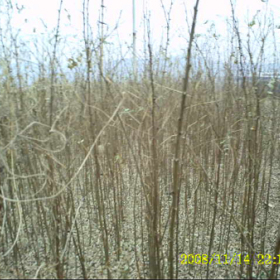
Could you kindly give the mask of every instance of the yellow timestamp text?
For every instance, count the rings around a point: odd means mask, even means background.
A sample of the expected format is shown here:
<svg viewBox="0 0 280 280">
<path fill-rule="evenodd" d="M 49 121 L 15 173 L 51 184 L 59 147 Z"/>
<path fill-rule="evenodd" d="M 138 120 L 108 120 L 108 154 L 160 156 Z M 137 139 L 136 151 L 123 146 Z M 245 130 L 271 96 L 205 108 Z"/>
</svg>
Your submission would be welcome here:
<svg viewBox="0 0 280 280">
<path fill-rule="evenodd" d="M 239 254 L 234 253 L 233 255 L 226 254 L 220 255 L 222 254 L 213 254 L 209 257 L 208 254 L 182 254 L 180 255 L 181 261 L 180 261 L 182 265 L 183 265 L 192 264 L 190 265 L 199 264 L 203 265 L 206 264 L 232 265 L 235 264 L 247 264 L 247 265 L 251 264 L 251 260 L 249 254 L 245 255 Z M 265 265 L 274 264 L 279 265 L 280 263 L 280 255 L 274 256 L 269 255 L 271 254 L 257 254 L 257 258 L 254 260 L 256 261 L 258 265 Z"/>
</svg>

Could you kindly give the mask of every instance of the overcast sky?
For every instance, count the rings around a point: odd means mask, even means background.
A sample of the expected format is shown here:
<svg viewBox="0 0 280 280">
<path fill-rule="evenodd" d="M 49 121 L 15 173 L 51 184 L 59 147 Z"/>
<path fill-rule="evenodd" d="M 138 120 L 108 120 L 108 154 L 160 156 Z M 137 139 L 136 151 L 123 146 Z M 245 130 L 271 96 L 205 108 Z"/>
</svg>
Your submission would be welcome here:
<svg viewBox="0 0 280 280">
<path fill-rule="evenodd" d="M 59 6 L 60 0 L 17 0 L 18 6 L 24 5 L 25 9 L 19 14 L 13 16 L 12 26 L 16 28 L 21 28 L 22 33 L 29 36 L 38 36 L 38 34 L 46 32 L 44 27 L 42 21 L 46 24 L 49 31 L 56 26 L 57 18 L 57 11 Z M 118 20 L 120 18 L 119 26 L 117 32 L 114 32 L 110 38 L 112 42 L 117 39 L 121 39 L 121 43 L 126 43 L 131 44 L 132 32 L 132 0 L 104 0 L 106 8 L 105 13 L 105 23 L 107 24 L 108 32 L 112 31 Z M 226 19 L 231 17 L 230 0 L 200 0 L 197 33 L 204 33 L 214 22 L 217 34 L 225 35 L 226 30 Z M 193 12 L 193 8 L 195 0 L 174 0 L 171 19 L 171 49 L 175 52 L 185 47 L 185 40 L 182 36 L 188 37 L 187 33 L 187 29 L 185 8 L 187 9 L 189 20 Z M 136 4 L 138 45 L 143 37 L 143 7 L 146 6 L 147 10 L 151 10 L 151 15 L 152 37 L 154 41 L 159 43 L 164 30 L 165 23 L 163 11 L 160 0 L 135 0 Z M 275 19 L 275 24 L 280 26 L 280 0 L 270 0 L 266 3 L 262 0 L 236 0 L 236 14 L 240 23 L 245 24 L 250 22 L 258 10 L 273 14 Z M 82 35 L 82 0 L 64 0 L 61 24 L 61 34 L 73 36 L 76 35 Z M 90 0 L 90 21 L 94 34 L 97 35 L 97 26 L 98 16 L 100 9 L 100 0 Z M 167 10 L 170 4 L 170 0 L 162 0 Z M 280 30 L 277 30 L 277 34 L 280 38 Z M 13 4 L 17 1 L 12 0 Z"/>
</svg>

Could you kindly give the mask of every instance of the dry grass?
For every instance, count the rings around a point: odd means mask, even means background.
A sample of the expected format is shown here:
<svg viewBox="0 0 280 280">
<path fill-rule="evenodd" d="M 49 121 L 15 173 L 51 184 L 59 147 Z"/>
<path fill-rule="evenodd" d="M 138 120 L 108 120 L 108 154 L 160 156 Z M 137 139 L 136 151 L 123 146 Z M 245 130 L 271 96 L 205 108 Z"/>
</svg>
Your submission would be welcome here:
<svg viewBox="0 0 280 280">
<path fill-rule="evenodd" d="M 258 79 L 257 71 L 253 72 L 255 79 L 238 81 L 237 76 L 245 72 L 240 70 L 255 64 L 252 60 L 244 64 L 243 57 L 252 55 L 249 48 L 248 53 L 236 53 L 235 61 L 227 60 L 219 62 L 219 72 L 210 67 L 212 62 L 199 47 L 199 40 L 195 39 L 193 57 L 188 56 L 193 67 L 189 69 L 188 86 L 182 86 L 184 75 L 178 67 L 168 63 L 167 52 L 163 55 L 154 51 L 148 38 L 149 54 L 145 68 L 137 80 L 122 76 L 123 64 L 104 75 L 105 68 L 99 67 L 99 78 L 93 73 L 91 64 L 106 63 L 106 47 L 102 51 L 102 58 L 94 58 L 88 47 L 93 41 L 85 31 L 85 55 L 67 69 L 76 75 L 73 80 L 66 77 L 57 59 L 59 55 L 59 41 L 55 42 L 49 63 L 40 61 L 42 67 L 31 84 L 25 79 L 21 68 L 17 68 L 16 75 L 8 71 L 1 77 L 0 92 L 0 278 L 153 278 L 168 278 L 171 274 L 175 278 L 268 278 L 279 274 L 271 264 L 257 264 L 258 254 L 279 255 L 276 244 L 279 240 L 279 215 L 280 211 L 279 172 L 280 99 L 274 86 L 270 87 L 272 94 L 255 90 Z M 182 265 L 182 254 L 195 254 L 221 255 L 221 263 Z M 4 66 L 6 70 L 21 57 L 22 53 L 6 54 Z M 231 34 L 231 47 L 240 46 L 242 40 L 236 27 Z M 237 264 L 239 254 L 255 259 L 254 264 Z M 232 265 L 225 265 L 225 255 L 235 257 Z M 4 43 L 0 48 L 8 50 Z M 43 67 L 49 67 L 48 75 Z M 256 70 L 262 70 L 259 63 Z M 186 92 L 183 103 L 181 97 Z M 180 135 L 179 149 L 177 139 Z"/>
</svg>

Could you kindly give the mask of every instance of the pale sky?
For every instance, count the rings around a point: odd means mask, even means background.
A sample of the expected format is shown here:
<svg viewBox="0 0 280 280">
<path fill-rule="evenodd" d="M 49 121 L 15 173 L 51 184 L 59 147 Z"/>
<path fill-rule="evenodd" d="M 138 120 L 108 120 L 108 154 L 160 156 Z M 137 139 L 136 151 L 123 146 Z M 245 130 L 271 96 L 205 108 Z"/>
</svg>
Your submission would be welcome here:
<svg viewBox="0 0 280 280">
<path fill-rule="evenodd" d="M 24 5 L 25 9 L 18 15 L 14 14 L 12 21 L 13 27 L 21 29 L 22 34 L 33 37 L 46 31 L 42 23 L 42 19 L 50 30 L 56 27 L 57 20 L 57 11 L 61 0 L 10 0 L 14 3 L 18 2 L 18 6 Z M 108 32 L 112 31 L 120 15 L 121 15 L 118 30 L 110 36 L 109 41 L 114 42 L 119 39 L 122 44 L 131 44 L 132 36 L 132 0 L 103 0 L 106 7 L 105 14 L 105 23 L 107 24 Z M 231 17 L 230 0 L 200 0 L 197 29 L 196 34 L 202 34 L 214 24 L 216 29 L 217 34 L 224 35 L 226 31 L 226 19 Z M 183 37 L 188 38 L 185 8 L 187 8 L 189 22 L 191 22 L 191 17 L 195 0 L 173 0 L 174 3 L 171 16 L 171 42 L 170 49 L 175 53 L 186 46 L 186 41 Z M 152 35 L 153 41 L 159 43 L 165 27 L 164 15 L 160 0 L 136 0 L 137 30 L 137 41 L 139 46 L 143 38 L 143 6 L 145 5 L 147 9 L 151 11 L 151 17 Z M 240 23 L 246 26 L 246 22 L 250 22 L 258 10 L 273 14 L 275 19 L 275 24 L 280 26 L 280 0 L 270 0 L 266 3 L 261 0 L 236 0 L 236 14 Z M 61 35 L 75 36 L 82 37 L 82 0 L 63 0 L 63 10 L 60 31 Z M 97 26 L 98 16 L 100 9 L 100 0 L 89 0 L 90 6 L 90 21 L 94 35 L 97 36 Z M 163 2 L 169 10 L 170 0 L 163 0 Z M 276 35 L 280 38 L 280 30 L 277 30 Z M 3 29 L 3 21 L 0 21 Z"/>
</svg>

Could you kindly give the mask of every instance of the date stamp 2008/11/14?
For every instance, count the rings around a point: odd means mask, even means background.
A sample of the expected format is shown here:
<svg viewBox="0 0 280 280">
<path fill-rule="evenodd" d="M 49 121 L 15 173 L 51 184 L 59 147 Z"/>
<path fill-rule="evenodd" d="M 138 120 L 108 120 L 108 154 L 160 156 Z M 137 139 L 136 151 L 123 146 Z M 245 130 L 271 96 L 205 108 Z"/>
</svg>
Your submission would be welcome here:
<svg viewBox="0 0 280 280">
<path fill-rule="evenodd" d="M 181 261 L 179 262 L 183 265 L 189 264 L 194 265 L 194 264 L 199 265 L 209 264 L 230 265 L 238 264 L 241 265 L 242 263 L 248 265 L 252 263 L 248 254 L 247 255 L 237 254 L 236 253 L 232 255 L 224 254 L 225 255 L 216 254 L 211 254 L 213 255 L 209 256 L 206 254 L 182 254 L 180 255 Z M 259 265 L 267 265 L 274 264 L 279 265 L 280 263 L 280 255 L 274 256 L 269 255 L 271 254 L 257 254 L 257 257 L 253 260 Z"/>
</svg>

